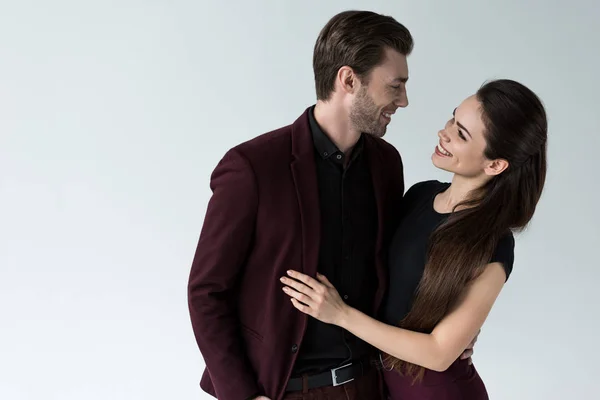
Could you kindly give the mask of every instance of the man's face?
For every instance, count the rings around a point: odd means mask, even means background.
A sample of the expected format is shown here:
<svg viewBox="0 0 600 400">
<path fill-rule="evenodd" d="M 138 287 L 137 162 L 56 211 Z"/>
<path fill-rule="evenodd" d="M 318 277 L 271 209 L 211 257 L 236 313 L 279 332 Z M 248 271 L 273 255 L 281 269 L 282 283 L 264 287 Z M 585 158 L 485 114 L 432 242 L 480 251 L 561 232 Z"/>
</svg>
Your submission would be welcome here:
<svg viewBox="0 0 600 400">
<path fill-rule="evenodd" d="M 403 108 L 408 105 L 406 89 L 406 83 L 408 79 L 408 69 L 406 56 L 392 49 L 386 49 L 383 62 L 373 69 L 361 84 L 351 106 L 350 115 L 351 122 L 356 130 L 382 138 L 386 132 L 387 126 L 391 121 L 391 117 L 399 107 Z"/>
</svg>

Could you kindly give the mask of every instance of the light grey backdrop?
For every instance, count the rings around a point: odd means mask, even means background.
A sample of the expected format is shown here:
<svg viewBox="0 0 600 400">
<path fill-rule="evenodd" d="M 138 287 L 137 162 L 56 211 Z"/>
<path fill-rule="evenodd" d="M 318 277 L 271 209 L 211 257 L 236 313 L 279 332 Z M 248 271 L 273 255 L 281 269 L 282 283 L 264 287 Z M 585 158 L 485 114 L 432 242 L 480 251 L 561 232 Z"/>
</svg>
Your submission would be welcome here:
<svg viewBox="0 0 600 400">
<path fill-rule="evenodd" d="M 349 8 L 367 8 L 392 15 L 411 29 L 417 45 L 409 60 L 410 80 L 408 87 L 410 106 L 396 115 L 385 139 L 397 146 L 405 159 L 407 183 L 448 176 L 432 168 L 429 158 L 437 140 L 436 134 L 460 100 L 474 92 L 487 78 L 509 77 L 527 84 L 544 99 L 550 117 L 549 172 L 546 190 L 530 230 L 518 239 L 514 272 L 482 332 L 474 359 L 494 399 L 589 399 L 595 396 L 599 374 L 597 341 L 600 292 L 597 253 L 600 245 L 597 176 L 600 145 L 598 107 L 600 59 L 598 55 L 600 5 L 592 1 L 348 1 L 66 1 L 1 1 L 0 6 L 0 399 L 112 400 L 207 399 L 197 386 L 203 364 L 190 328 L 186 300 L 187 276 L 209 196 L 209 174 L 226 150 L 240 142 L 293 121 L 315 99 L 311 63 L 313 44 L 320 29 L 333 14 Z"/>
</svg>

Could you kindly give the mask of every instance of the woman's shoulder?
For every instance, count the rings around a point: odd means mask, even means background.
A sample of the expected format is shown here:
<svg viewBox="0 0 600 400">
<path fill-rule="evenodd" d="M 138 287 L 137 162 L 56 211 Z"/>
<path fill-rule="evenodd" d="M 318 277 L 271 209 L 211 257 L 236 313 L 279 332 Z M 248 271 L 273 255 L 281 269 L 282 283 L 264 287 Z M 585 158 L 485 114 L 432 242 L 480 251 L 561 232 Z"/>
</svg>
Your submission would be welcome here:
<svg viewBox="0 0 600 400">
<path fill-rule="evenodd" d="M 402 204 L 405 210 L 412 210 L 421 205 L 429 204 L 432 198 L 438 193 L 444 190 L 449 184 L 434 180 L 428 180 L 415 183 L 407 190 L 402 200 Z"/>
<path fill-rule="evenodd" d="M 514 235 L 511 230 L 500 238 L 497 244 L 494 252 L 491 258 L 490 262 L 497 262 L 501 263 L 505 271 L 506 275 L 506 279 L 507 281 L 512 272 L 514 263 L 514 256 L 515 242 Z"/>
<path fill-rule="evenodd" d="M 413 197 L 429 196 L 434 193 L 442 191 L 451 184 L 446 182 L 441 182 L 437 180 L 427 180 L 425 181 L 421 181 L 414 184 L 407 190 L 405 196 L 415 196 Z"/>
<path fill-rule="evenodd" d="M 508 232 L 501 236 L 496 246 L 495 253 L 501 253 L 514 258 L 515 240 L 514 235 L 512 231 L 508 231 Z"/>
</svg>

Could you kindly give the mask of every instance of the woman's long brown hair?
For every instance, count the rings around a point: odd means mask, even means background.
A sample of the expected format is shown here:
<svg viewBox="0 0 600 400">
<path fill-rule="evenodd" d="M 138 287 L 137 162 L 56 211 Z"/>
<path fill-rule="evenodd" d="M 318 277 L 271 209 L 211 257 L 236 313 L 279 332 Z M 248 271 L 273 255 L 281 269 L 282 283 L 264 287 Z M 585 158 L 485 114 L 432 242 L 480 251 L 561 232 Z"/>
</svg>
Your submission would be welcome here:
<svg viewBox="0 0 600 400">
<path fill-rule="evenodd" d="M 482 272 L 483 268 L 490 260 L 500 238 L 511 230 L 519 231 L 525 228 L 532 218 L 544 186 L 546 174 L 546 154 L 547 120 L 543 104 L 533 92 L 518 82 L 507 80 L 496 80 L 484 84 L 476 94 L 481 106 L 487 145 L 484 155 L 489 159 L 506 159 L 510 166 L 499 175 L 490 180 L 482 187 L 470 194 L 470 198 L 454 207 L 462 210 L 453 212 L 431 235 L 429 244 L 427 262 L 410 311 L 398 325 L 403 328 L 429 334 L 456 303 L 468 283 Z M 425 371 L 423 367 L 388 356 L 385 365 L 414 378 L 415 382 L 421 379 Z"/>
</svg>

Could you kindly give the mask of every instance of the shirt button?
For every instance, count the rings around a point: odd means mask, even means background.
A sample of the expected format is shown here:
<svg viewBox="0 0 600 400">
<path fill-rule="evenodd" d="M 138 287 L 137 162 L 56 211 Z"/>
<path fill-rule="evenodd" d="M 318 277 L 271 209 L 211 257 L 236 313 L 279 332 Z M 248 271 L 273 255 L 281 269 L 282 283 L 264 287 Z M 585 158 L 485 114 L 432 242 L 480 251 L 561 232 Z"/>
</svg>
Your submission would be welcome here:
<svg viewBox="0 0 600 400">
<path fill-rule="evenodd" d="M 342 155 L 339 155 L 338 153 L 337 158 L 339 160 L 343 159 L 342 158 Z"/>
<path fill-rule="evenodd" d="M 344 295 L 343 297 L 346 301 L 348 299 L 348 295 Z"/>
<path fill-rule="evenodd" d="M 328 156 L 328 152 L 324 152 L 323 154 L 324 156 Z"/>
<path fill-rule="evenodd" d="M 291 349 L 292 353 L 296 353 L 298 350 L 298 345 L 296 344 L 294 344 Z"/>
</svg>

